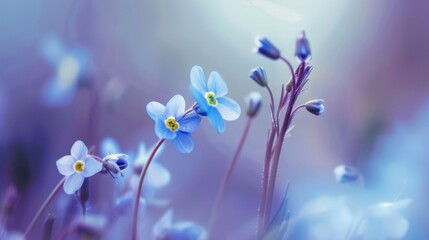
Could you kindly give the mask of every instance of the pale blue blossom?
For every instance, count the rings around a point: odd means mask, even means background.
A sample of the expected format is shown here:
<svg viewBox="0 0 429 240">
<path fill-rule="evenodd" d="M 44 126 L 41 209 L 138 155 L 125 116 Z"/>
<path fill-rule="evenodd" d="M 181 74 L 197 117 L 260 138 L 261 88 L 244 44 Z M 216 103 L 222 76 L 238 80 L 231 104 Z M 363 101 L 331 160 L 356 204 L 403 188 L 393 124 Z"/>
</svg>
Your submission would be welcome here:
<svg viewBox="0 0 429 240">
<path fill-rule="evenodd" d="M 57 36 L 49 36 L 43 40 L 40 47 L 42 55 L 47 62 L 53 67 L 55 71 L 53 75 L 44 86 L 42 94 L 42 99 L 45 104 L 50 105 L 55 105 L 59 106 L 67 104 L 72 100 L 77 86 L 83 75 L 89 66 L 89 53 L 85 49 L 78 47 L 68 47 L 63 44 Z"/>
<path fill-rule="evenodd" d="M 153 233 L 156 240 L 204 240 L 208 238 L 207 231 L 203 227 L 195 223 L 187 221 L 173 223 L 173 212 L 170 208 L 164 215 L 155 225 L 153 229 Z"/>
<path fill-rule="evenodd" d="M 223 132 L 225 128 L 224 120 L 231 121 L 238 119 L 241 113 L 241 108 L 235 101 L 225 96 L 228 92 L 227 85 L 218 72 L 213 72 L 210 74 L 207 84 L 203 70 L 200 66 L 194 66 L 191 70 L 190 79 L 191 77 L 191 88 L 190 86 L 191 93 L 198 105 L 197 112 L 204 116 L 208 117 L 211 124 L 219 133 Z"/>
<path fill-rule="evenodd" d="M 90 177 L 94 175 L 102 170 L 102 163 L 96 160 L 89 155 L 88 154 L 88 149 L 82 141 L 78 140 L 73 145 L 71 149 L 71 155 L 67 155 L 57 160 L 56 165 L 60 173 L 66 177 L 66 179 L 63 186 L 64 190 L 67 194 L 71 194 L 75 193 L 79 189 L 80 189 L 84 181 L 84 178 Z"/>
</svg>

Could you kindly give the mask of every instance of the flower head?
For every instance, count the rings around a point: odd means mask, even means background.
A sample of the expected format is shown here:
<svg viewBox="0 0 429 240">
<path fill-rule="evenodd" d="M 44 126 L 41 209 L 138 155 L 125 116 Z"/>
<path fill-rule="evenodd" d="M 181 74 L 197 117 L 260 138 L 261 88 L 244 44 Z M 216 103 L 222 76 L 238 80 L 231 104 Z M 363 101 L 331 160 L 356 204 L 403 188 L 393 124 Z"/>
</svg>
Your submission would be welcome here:
<svg viewBox="0 0 429 240">
<path fill-rule="evenodd" d="M 342 183 L 347 183 L 355 181 L 359 178 L 359 171 L 356 169 L 349 166 L 343 165 L 339 165 L 341 166 L 337 166 L 334 170 L 334 174 L 337 181 L 337 182 Z"/>
<path fill-rule="evenodd" d="M 251 78 L 258 84 L 262 87 L 266 87 L 267 85 L 267 79 L 265 70 L 263 67 L 259 66 L 259 67 L 252 69 L 250 74 L 250 78 Z"/>
<path fill-rule="evenodd" d="M 245 100 L 247 104 L 247 115 L 250 117 L 255 117 L 260 110 L 262 105 L 262 97 L 260 93 L 258 92 L 251 92 L 245 99 Z"/>
<path fill-rule="evenodd" d="M 148 115 L 156 122 L 155 131 L 157 136 L 162 139 L 172 140 L 175 147 L 179 152 L 188 153 L 193 150 L 194 144 L 190 133 L 196 130 L 201 120 L 200 116 L 193 112 L 185 115 L 185 99 L 180 95 L 175 95 L 165 106 L 157 102 L 150 102 L 146 108 Z"/>
<path fill-rule="evenodd" d="M 263 37 L 263 38 L 256 39 L 259 44 L 258 49 L 257 47 L 257 52 L 273 60 L 276 60 L 280 58 L 280 52 L 267 38 Z"/>
<path fill-rule="evenodd" d="M 308 39 L 307 39 L 304 31 L 302 31 L 301 35 L 296 41 L 296 46 L 295 55 L 298 60 L 302 62 L 308 62 L 311 58 L 311 51 Z"/>
<path fill-rule="evenodd" d="M 205 76 L 202 68 L 198 66 L 194 66 L 191 71 L 190 77 L 191 79 L 191 88 L 190 86 L 191 93 L 198 105 L 198 110 L 197 112 L 208 117 L 211 124 L 220 133 L 224 132 L 225 126 L 224 120 L 230 121 L 238 119 L 241 113 L 240 106 L 233 100 L 225 96 L 228 91 L 226 84 L 220 75 L 216 72 L 212 72 L 209 77 L 208 82 L 206 84 Z"/>
<path fill-rule="evenodd" d="M 173 212 L 170 208 L 164 215 L 155 225 L 153 229 L 153 233 L 155 237 L 155 239 L 160 240 L 203 240 L 207 239 L 207 231 L 202 227 L 192 222 L 183 222 L 173 223 Z"/>
<path fill-rule="evenodd" d="M 316 99 L 318 100 L 313 100 L 309 101 L 304 105 L 307 110 L 308 111 L 313 114 L 319 116 L 317 115 L 321 115 L 324 112 L 325 108 L 323 104 L 324 100 L 322 99 Z"/>
<path fill-rule="evenodd" d="M 69 103 L 72 99 L 77 87 L 88 68 L 90 60 L 89 54 L 87 50 L 79 47 L 72 47 L 64 46 L 60 39 L 54 36 L 50 36 L 45 38 L 40 47 L 42 55 L 46 61 L 54 67 L 56 71 L 49 81 L 44 86 L 42 98 L 45 104 L 52 106 L 65 105 Z"/>
<path fill-rule="evenodd" d="M 58 170 L 62 175 L 66 176 L 65 182 L 63 186 L 64 190 L 67 194 L 72 194 L 81 188 L 85 178 L 90 177 L 94 175 L 102 170 L 102 164 L 88 155 L 88 149 L 82 141 L 78 140 L 73 145 L 71 149 L 71 155 L 67 155 L 59 159 L 56 163 Z"/>
</svg>

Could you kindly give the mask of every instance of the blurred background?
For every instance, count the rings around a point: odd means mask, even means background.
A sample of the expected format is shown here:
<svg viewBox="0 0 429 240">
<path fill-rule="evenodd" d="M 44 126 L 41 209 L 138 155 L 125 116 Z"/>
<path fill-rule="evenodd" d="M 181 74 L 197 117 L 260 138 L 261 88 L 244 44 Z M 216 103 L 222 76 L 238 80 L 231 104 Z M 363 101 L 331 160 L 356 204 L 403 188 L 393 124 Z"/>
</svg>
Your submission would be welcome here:
<svg viewBox="0 0 429 240">
<path fill-rule="evenodd" d="M 202 66 L 207 76 L 212 71 L 218 71 L 228 84 L 229 96 L 239 102 L 244 113 L 237 121 L 227 122 L 225 134 L 217 134 L 205 118 L 194 135 L 195 149 L 191 154 L 180 154 L 169 142 L 157 160 L 171 172 L 171 182 L 156 194 L 169 202 L 169 206 L 147 209 L 149 219 L 144 231 L 149 237 L 152 225 L 170 208 L 174 209 L 175 219 L 191 221 L 206 227 L 216 195 L 246 123 L 244 98 L 250 91 L 261 91 L 265 101 L 264 109 L 254 121 L 244 148 L 220 209 L 219 218 L 213 229 L 213 239 L 248 239 L 254 233 L 267 131 L 270 125 L 267 93 L 248 77 L 251 68 L 262 66 L 266 67 L 269 84 L 278 98 L 281 86 L 291 77 L 285 63 L 270 60 L 252 52 L 257 36 L 267 36 L 294 65 L 298 65 L 294 58 L 295 41 L 302 29 L 306 31 L 312 50 L 314 68 L 306 91 L 301 95 L 300 102 L 321 98 L 325 100 L 326 113 L 318 117 L 303 111 L 294 119 L 292 137 L 286 139 L 279 170 L 274 207 L 278 207 L 289 180 L 289 208 L 292 218 L 288 233 L 291 239 L 344 239 L 341 223 L 349 214 L 330 214 L 344 202 L 348 203 L 347 213 L 356 214 L 362 207 L 411 198 L 411 203 L 400 212 L 410 225 L 402 239 L 429 239 L 428 187 L 429 131 L 429 30 L 426 18 L 429 3 L 422 1 L 406 1 L 392 0 L 370 1 L 328 0 L 324 1 L 258 0 L 210 0 L 106 1 L 0 0 L 0 155 L 0 195 L 5 196 L 9 186 L 15 186 L 18 193 L 17 208 L 7 221 L 7 230 L 23 231 L 41 204 L 61 177 L 54 162 L 68 153 L 72 144 L 79 139 L 96 148 L 96 153 L 101 155 L 100 144 L 107 137 L 115 138 L 124 153 L 136 154 L 141 143 L 151 146 L 157 141 L 153 122 L 146 113 L 146 104 L 153 100 L 164 104 L 175 94 L 182 94 L 190 107 L 193 101 L 189 93 L 189 70 L 195 65 Z M 92 180 L 91 209 L 99 214 L 106 211 L 115 199 L 114 186 L 118 185 L 109 175 L 99 175 Z M 333 169 L 342 163 L 360 169 L 365 183 L 340 184 L 335 179 Z M 309 221 L 315 212 L 326 214 Z M 61 192 L 58 199 L 73 198 Z M 127 237 L 129 224 L 122 228 Z"/>
</svg>

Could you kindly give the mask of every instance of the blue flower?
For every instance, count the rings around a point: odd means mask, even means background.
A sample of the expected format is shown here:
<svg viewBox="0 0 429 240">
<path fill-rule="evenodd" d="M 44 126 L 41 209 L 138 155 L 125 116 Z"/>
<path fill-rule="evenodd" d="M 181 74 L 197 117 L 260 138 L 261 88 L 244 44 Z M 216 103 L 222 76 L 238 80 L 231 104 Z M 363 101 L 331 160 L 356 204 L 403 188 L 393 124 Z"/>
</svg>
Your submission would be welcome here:
<svg viewBox="0 0 429 240">
<path fill-rule="evenodd" d="M 190 222 L 185 221 L 176 223 L 173 224 L 173 212 L 170 208 L 164 215 L 155 225 L 153 229 L 153 232 L 155 239 L 160 240 L 203 240 L 207 239 L 207 231 L 202 227 L 197 224 Z"/>
<path fill-rule="evenodd" d="M 257 40 L 259 44 L 260 44 L 257 49 L 257 52 L 273 60 L 276 60 L 280 58 L 280 51 L 266 38 L 260 38 L 258 39 Z"/>
<path fill-rule="evenodd" d="M 88 149 L 84 143 L 79 140 L 74 143 L 71 149 L 71 155 L 66 155 L 55 162 L 59 172 L 63 175 L 67 177 L 63 186 L 64 190 L 67 194 L 72 194 L 81 188 L 85 178 L 90 177 L 94 175 L 102 170 L 102 164 L 88 155 Z"/>
<path fill-rule="evenodd" d="M 358 170 L 352 167 L 344 165 L 339 165 L 341 166 L 337 166 L 334 170 L 334 174 L 337 182 L 342 183 L 347 183 L 356 181 L 359 177 L 360 175 Z"/>
<path fill-rule="evenodd" d="M 72 48 L 65 47 L 61 41 L 55 36 L 48 37 L 42 42 L 40 47 L 42 55 L 49 64 L 52 65 L 55 70 L 55 74 L 46 84 L 43 89 L 42 101 L 46 104 L 60 106 L 68 104 L 72 99 L 79 81 L 82 77 L 82 76 L 88 68 L 89 62 L 89 53 L 84 49 L 76 47 Z"/>
<path fill-rule="evenodd" d="M 224 132 L 225 126 L 224 120 L 230 121 L 238 119 L 241 113 L 240 106 L 233 100 L 225 96 L 228 91 L 226 83 L 217 72 L 212 72 L 209 77 L 207 85 L 206 83 L 205 76 L 202 68 L 198 66 L 194 66 L 191 71 L 190 77 L 191 79 L 191 85 L 190 89 L 192 95 L 198 104 L 198 111 L 202 112 L 202 115 L 207 115 L 212 126 L 220 133 Z"/>
<path fill-rule="evenodd" d="M 185 99 L 180 95 L 175 95 L 165 106 L 157 102 L 150 102 L 146 108 L 148 115 L 156 122 L 155 131 L 157 136 L 162 139 L 172 140 L 175 147 L 179 152 L 188 153 L 193 150 L 194 144 L 190 133 L 196 130 L 201 120 L 200 116 L 193 112 L 185 115 Z"/>
</svg>

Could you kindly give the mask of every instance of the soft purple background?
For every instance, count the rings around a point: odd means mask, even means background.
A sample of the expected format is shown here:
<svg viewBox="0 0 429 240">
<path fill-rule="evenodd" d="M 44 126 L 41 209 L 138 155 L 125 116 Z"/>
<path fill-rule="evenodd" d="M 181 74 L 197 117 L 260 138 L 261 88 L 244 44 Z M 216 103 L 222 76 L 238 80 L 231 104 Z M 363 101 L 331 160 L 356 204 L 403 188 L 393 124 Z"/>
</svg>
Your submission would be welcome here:
<svg viewBox="0 0 429 240">
<path fill-rule="evenodd" d="M 153 100 L 164 103 L 175 94 L 182 94 L 190 107 L 192 100 L 189 91 L 189 72 L 193 65 L 201 65 L 207 74 L 218 70 L 229 86 L 229 95 L 245 109 L 243 98 L 251 91 L 262 90 L 248 78 L 249 69 L 259 65 L 266 66 L 270 84 L 278 96 L 278 87 L 289 78 L 288 69 L 280 62 L 274 62 L 252 53 L 255 36 L 266 35 L 293 63 L 294 42 L 301 29 L 305 29 L 312 47 L 314 70 L 307 90 L 301 97 L 301 102 L 315 98 L 325 98 L 326 112 L 319 118 L 302 111 L 294 121 L 293 137 L 287 139 L 279 170 L 276 206 L 283 193 L 287 180 L 292 182 L 289 196 L 292 216 L 310 199 L 323 195 L 348 195 L 357 185 L 337 185 L 332 173 L 333 167 L 345 163 L 361 168 L 365 176 L 367 190 L 362 197 L 368 202 L 393 201 L 399 193 L 404 198 L 413 198 L 413 203 L 403 214 L 411 221 L 407 239 L 429 239 L 427 228 L 429 221 L 427 175 L 428 166 L 429 82 L 429 31 L 427 19 L 429 4 L 422 1 L 381 0 L 347 1 L 338 0 L 316 1 L 266 1 L 284 6 L 284 12 L 276 15 L 276 8 L 269 10 L 260 7 L 260 1 L 199 1 L 195 0 L 121 1 L 41 1 L 8 0 L 0 2 L 0 160 L 0 194 L 13 182 L 13 166 L 17 159 L 25 158 L 29 168 L 25 171 L 18 167 L 19 179 L 29 178 L 30 184 L 23 192 L 17 215 L 10 223 L 11 229 L 24 230 L 35 212 L 61 176 L 56 170 L 55 161 L 68 153 L 73 142 L 78 139 L 97 147 L 104 137 L 111 136 L 118 140 L 124 151 L 136 151 L 140 140 L 150 145 L 156 142 L 153 122 L 145 112 L 146 103 Z M 239 120 L 227 123 L 226 133 L 218 135 L 205 119 L 195 135 L 195 150 L 189 154 L 179 154 L 169 142 L 160 160 L 171 172 L 173 182 L 158 195 L 169 199 L 178 219 L 194 221 L 203 225 L 207 224 L 212 205 L 229 162 L 242 132 L 246 119 L 244 113 Z M 214 238 L 238 239 L 253 233 L 260 188 L 261 169 L 269 120 L 267 101 L 263 110 L 254 122 L 222 207 Z M 40 100 L 42 87 L 55 71 L 41 56 L 39 47 L 44 37 L 55 34 L 68 46 L 80 46 L 89 50 L 92 61 L 87 76 L 94 88 L 79 90 L 70 105 L 61 108 L 44 106 Z M 109 196 L 114 181 L 107 176 L 98 176 L 94 182 L 94 203 L 101 209 L 108 206 L 101 196 Z M 113 93 L 105 88 L 112 79 L 126 92 L 114 108 L 106 102 Z M 158 217 L 164 212 L 160 209 L 154 216 Z"/>
</svg>

